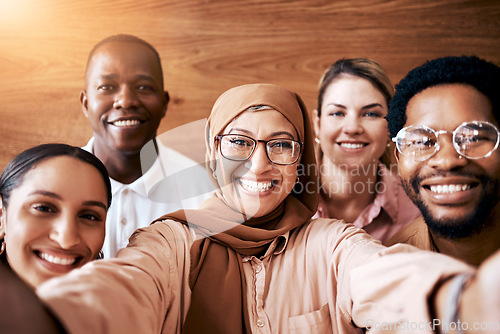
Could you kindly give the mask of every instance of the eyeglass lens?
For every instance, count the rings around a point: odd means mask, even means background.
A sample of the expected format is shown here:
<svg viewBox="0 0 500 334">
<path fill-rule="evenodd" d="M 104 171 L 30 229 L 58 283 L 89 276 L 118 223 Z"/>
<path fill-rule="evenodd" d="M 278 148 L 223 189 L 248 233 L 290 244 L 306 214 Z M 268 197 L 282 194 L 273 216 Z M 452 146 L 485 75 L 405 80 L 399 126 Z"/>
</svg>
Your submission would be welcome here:
<svg viewBox="0 0 500 334">
<path fill-rule="evenodd" d="M 476 159 L 489 156 L 497 147 L 499 134 L 497 128 L 490 123 L 482 122 L 471 122 L 460 125 L 453 133 L 453 145 L 458 153 L 470 159 Z M 438 132 L 430 128 L 422 126 L 412 126 L 402 129 L 397 139 L 398 150 L 405 156 L 421 161 L 428 159 L 439 149 L 438 136 Z"/>
<path fill-rule="evenodd" d="M 257 141 L 249 137 L 238 135 L 222 135 L 220 145 L 221 154 L 227 159 L 240 161 L 247 160 L 252 154 L 255 148 Z M 273 139 L 275 140 L 265 141 L 267 155 L 271 162 L 279 164 L 291 164 L 297 161 L 300 154 L 300 143 L 293 140 L 285 139 Z"/>
</svg>

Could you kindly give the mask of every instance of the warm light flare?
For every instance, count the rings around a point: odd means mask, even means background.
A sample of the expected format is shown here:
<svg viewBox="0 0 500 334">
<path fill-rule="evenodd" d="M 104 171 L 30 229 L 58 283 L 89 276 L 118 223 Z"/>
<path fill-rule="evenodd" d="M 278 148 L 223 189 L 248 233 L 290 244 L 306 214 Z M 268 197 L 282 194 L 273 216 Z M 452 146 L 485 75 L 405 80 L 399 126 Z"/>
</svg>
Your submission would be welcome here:
<svg viewBox="0 0 500 334">
<path fill-rule="evenodd" d="M 34 6 L 33 0 L 0 0 L 0 29 L 4 29 L 13 26 L 17 25 L 21 25 L 27 21 L 31 20 L 35 14 L 33 8 L 34 10 Z"/>
</svg>

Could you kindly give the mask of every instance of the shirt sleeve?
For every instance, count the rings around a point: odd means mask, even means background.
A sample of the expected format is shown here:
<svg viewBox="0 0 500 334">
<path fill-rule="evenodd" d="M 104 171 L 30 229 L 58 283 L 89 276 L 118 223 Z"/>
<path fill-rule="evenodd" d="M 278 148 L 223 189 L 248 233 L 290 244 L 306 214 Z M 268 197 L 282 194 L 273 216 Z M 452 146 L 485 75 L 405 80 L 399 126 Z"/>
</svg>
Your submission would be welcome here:
<svg viewBox="0 0 500 334">
<path fill-rule="evenodd" d="M 434 333 L 440 320 L 433 320 L 430 307 L 432 295 L 435 291 L 437 286 L 445 280 L 460 273 L 474 272 L 474 268 L 464 263 L 441 254 L 423 251 L 408 245 L 397 245 L 387 248 L 371 243 L 364 243 L 353 249 L 345 260 L 345 274 L 339 288 L 340 293 L 344 295 L 342 309 L 352 317 L 352 321 L 359 327 L 368 329 L 367 333 L 404 332 Z M 374 252 L 375 248 L 381 248 Z"/>
<path fill-rule="evenodd" d="M 185 239 L 190 237 L 189 230 L 180 224 L 167 224 L 160 222 L 137 231 L 132 235 L 129 245 L 118 253 L 116 258 L 91 262 L 80 269 L 74 270 L 67 275 L 50 280 L 37 289 L 37 294 L 54 312 L 71 333 L 146 333 L 175 332 L 182 320 L 181 309 L 183 292 L 179 290 L 183 279 L 189 271 L 189 242 Z"/>
</svg>

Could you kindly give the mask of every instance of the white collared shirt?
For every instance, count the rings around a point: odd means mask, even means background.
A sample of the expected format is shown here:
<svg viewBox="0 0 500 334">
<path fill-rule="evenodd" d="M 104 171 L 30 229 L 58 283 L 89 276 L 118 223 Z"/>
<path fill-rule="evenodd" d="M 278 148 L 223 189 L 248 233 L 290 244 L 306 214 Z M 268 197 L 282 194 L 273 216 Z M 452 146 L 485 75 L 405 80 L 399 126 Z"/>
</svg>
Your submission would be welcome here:
<svg viewBox="0 0 500 334">
<path fill-rule="evenodd" d="M 136 229 L 147 226 L 154 220 L 165 214 L 182 209 L 196 209 L 203 200 L 209 197 L 214 188 L 203 165 L 162 144 L 158 140 L 158 159 L 155 152 L 152 158 L 153 164 L 141 177 L 129 184 L 124 184 L 110 178 L 112 190 L 112 203 L 108 211 L 106 222 L 106 236 L 102 250 L 105 258 L 114 257 L 119 249 L 127 246 L 129 238 Z M 93 137 L 83 149 L 93 153 L 94 139 Z M 154 152 L 152 141 L 144 146 L 142 153 L 146 151 Z"/>
</svg>

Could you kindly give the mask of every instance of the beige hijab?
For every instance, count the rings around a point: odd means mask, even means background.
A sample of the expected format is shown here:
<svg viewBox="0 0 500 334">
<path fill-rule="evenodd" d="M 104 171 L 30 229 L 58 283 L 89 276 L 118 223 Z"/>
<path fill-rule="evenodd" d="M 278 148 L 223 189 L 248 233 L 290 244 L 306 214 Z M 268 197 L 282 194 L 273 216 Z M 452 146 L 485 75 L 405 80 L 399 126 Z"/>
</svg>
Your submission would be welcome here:
<svg viewBox="0 0 500 334">
<path fill-rule="evenodd" d="M 269 105 L 285 116 L 296 129 L 300 141 L 304 142 L 304 148 L 298 170 L 299 182 L 292 193 L 288 195 L 280 206 L 266 216 L 245 220 L 240 212 L 236 212 L 225 203 L 220 190 L 212 197 L 203 202 L 198 210 L 182 210 L 163 216 L 158 220 L 171 219 L 179 221 L 190 226 L 203 238 L 195 242 L 191 249 L 191 262 L 190 285 L 192 292 L 191 304 L 182 333 L 250 333 L 246 296 L 246 285 L 243 273 L 242 256 L 262 256 L 273 241 L 280 236 L 306 223 L 316 211 L 318 200 L 317 190 L 318 186 L 313 141 L 312 129 L 307 111 L 301 98 L 295 93 L 281 87 L 269 84 L 249 84 L 230 89 L 220 96 L 213 108 L 207 124 L 207 165 L 211 174 L 215 167 L 215 160 L 218 156 L 215 144 L 215 136 L 222 133 L 228 124 L 237 116 L 250 107 L 258 105 Z"/>
</svg>

